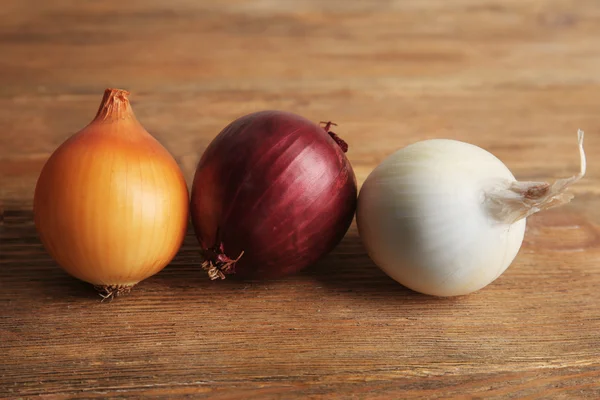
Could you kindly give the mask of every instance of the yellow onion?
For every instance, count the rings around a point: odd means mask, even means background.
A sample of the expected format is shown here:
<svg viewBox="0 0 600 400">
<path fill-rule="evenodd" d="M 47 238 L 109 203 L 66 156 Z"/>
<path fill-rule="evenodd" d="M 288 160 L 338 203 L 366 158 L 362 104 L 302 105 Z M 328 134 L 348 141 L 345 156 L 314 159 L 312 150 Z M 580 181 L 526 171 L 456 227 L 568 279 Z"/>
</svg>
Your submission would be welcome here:
<svg viewBox="0 0 600 400">
<path fill-rule="evenodd" d="M 64 142 L 51 156 L 44 166 L 36 186 L 34 200 L 35 224 L 44 247 L 60 266 L 72 276 L 94 285 L 104 297 L 111 297 L 130 290 L 137 283 L 159 272 L 172 260 L 182 243 L 187 226 L 189 194 L 182 172 L 169 152 L 143 128 L 134 115 L 127 97 L 129 92 L 116 89 L 107 89 L 95 118 L 90 124 Z"/>
</svg>

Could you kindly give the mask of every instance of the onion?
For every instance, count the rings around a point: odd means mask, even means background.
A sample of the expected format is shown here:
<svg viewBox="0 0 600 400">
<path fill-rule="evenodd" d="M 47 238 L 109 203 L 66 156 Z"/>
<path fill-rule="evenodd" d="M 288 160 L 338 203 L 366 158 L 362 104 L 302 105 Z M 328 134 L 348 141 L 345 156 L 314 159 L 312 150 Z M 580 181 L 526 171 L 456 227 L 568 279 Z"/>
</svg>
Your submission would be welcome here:
<svg viewBox="0 0 600 400">
<path fill-rule="evenodd" d="M 110 297 L 130 290 L 135 284 L 155 274 L 165 267 L 176 254 L 184 238 L 188 215 L 188 190 L 182 173 L 170 153 L 144 129 L 134 116 L 127 98 L 128 92 L 115 89 L 107 89 L 96 116 L 90 124 L 64 142 L 51 156 L 42 169 L 35 190 L 34 205 L 35 223 L 43 244 L 52 257 L 72 276 L 96 286 L 104 297 Z"/>
<path fill-rule="evenodd" d="M 464 295 L 483 288 L 501 275 L 516 257 L 523 240 L 527 217 L 537 212 L 569 202 L 573 196 L 564 190 L 584 176 L 586 164 L 583 148 L 583 132 L 579 131 L 579 144 L 581 168 L 579 174 L 570 178 L 558 180 L 553 185 L 543 182 L 518 182 L 502 162 L 490 153 L 476 146 L 458 141 L 438 139 L 423 141 L 410 145 L 391 155 L 370 174 L 360 191 L 357 213 L 357 223 L 360 236 L 370 256 L 377 265 L 392 278 L 409 288 L 429 295 L 444 296 Z"/>
<path fill-rule="evenodd" d="M 191 208 L 192 221 L 205 260 L 203 267 L 212 279 L 225 279 L 225 275 L 235 273 L 238 278 L 252 279 L 280 277 L 294 273 L 315 262 L 334 248 L 346 233 L 353 219 L 357 198 L 357 188 L 354 172 L 344 153 L 347 148 L 346 143 L 329 130 L 330 122 L 324 128 L 300 116 L 280 111 L 262 111 L 243 116 L 230 124 L 212 141 L 199 162 L 193 182 Z"/>
</svg>

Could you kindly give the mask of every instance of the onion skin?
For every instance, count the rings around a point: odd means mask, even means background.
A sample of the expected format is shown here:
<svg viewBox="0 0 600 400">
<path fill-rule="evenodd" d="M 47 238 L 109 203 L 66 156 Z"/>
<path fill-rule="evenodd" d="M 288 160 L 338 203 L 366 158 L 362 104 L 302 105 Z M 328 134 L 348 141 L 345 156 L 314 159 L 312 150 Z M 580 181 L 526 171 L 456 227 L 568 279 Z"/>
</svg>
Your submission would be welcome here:
<svg viewBox="0 0 600 400">
<path fill-rule="evenodd" d="M 34 201 L 35 224 L 45 248 L 61 267 L 72 276 L 96 286 L 108 297 L 127 291 L 135 284 L 157 273 L 171 261 L 182 243 L 187 227 L 189 200 L 188 190 L 182 173 L 174 159 L 166 149 L 144 129 L 134 116 L 127 99 L 128 92 L 115 89 L 107 89 L 96 118 L 87 126 L 64 142 L 51 156 L 44 166 L 36 186 Z"/>
<path fill-rule="evenodd" d="M 524 237 L 525 219 L 509 225 L 492 220 L 482 205 L 483 189 L 487 182 L 516 180 L 509 169 L 497 158 L 480 148 L 463 142 L 439 139 L 434 139 L 414 143 L 392 154 L 374 169 L 362 185 L 357 212 L 357 226 L 361 240 L 371 259 L 389 276 L 404 286 L 421 293 L 441 297 L 465 295 L 485 287 L 506 270 L 516 256 Z"/>
<path fill-rule="evenodd" d="M 192 187 L 191 214 L 194 228 L 206 261 L 203 265 L 212 279 L 224 278 L 227 273 L 243 279 L 275 278 L 293 274 L 322 258 L 340 242 L 352 222 L 357 202 L 357 185 L 353 170 L 342 149 L 345 143 L 337 136 L 316 124 L 298 115 L 280 111 L 261 111 L 244 116 L 229 124 L 209 145 L 198 164 Z"/>
</svg>

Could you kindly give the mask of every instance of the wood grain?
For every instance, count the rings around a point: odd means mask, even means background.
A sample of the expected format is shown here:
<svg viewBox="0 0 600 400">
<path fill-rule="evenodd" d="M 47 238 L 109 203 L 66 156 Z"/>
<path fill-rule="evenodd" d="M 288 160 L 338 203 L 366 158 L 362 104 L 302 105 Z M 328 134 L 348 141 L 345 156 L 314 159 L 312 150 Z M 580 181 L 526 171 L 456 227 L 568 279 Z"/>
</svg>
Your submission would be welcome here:
<svg viewBox="0 0 600 400">
<path fill-rule="evenodd" d="M 4 0 L 0 9 L 0 377 L 0 397 L 11 398 L 324 398 L 447 398 L 600 399 L 600 168 L 594 161 L 600 150 L 598 100 L 600 96 L 600 4 L 595 0 L 526 2 L 514 0 L 343 1 L 339 0 L 173 1 L 144 0 L 99 2 Z M 164 271 L 139 285 L 131 295 L 101 304 L 93 290 L 63 273 L 44 251 L 33 227 L 31 205 L 36 179 L 45 160 L 60 143 L 91 120 L 106 86 L 128 89 L 138 120 L 174 154 L 190 182 L 195 162 L 212 138 L 233 118 L 261 109 L 285 109 L 315 120 L 333 120 L 339 124 L 338 133 L 350 144 L 349 156 L 361 184 L 373 167 L 394 150 L 420 139 L 443 137 L 469 141 L 493 152 L 520 178 L 537 180 L 568 176 L 577 170 L 576 129 L 585 129 L 589 166 L 587 178 L 571 190 L 577 196 L 571 204 L 530 218 L 524 244 L 514 264 L 496 282 L 474 295 L 441 300 L 413 293 L 386 277 L 366 256 L 354 226 L 333 254 L 297 276 L 270 282 L 209 282 L 200 270 L 197 244 L 190 230 L 178 257 Z"/>
</svg>

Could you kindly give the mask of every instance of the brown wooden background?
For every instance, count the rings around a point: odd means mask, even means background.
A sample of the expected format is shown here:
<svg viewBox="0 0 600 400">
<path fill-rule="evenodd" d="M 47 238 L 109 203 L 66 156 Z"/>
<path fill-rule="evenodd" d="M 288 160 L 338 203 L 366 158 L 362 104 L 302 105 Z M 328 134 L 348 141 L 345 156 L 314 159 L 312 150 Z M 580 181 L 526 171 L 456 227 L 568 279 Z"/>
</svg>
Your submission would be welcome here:
<svg viewBox="0 0 600 400">
<path fill-rule="evenodd" d="M 0 225 L 0 397 L 85 398 L 103 397 L 286 398 L 540 398 L 553 399 L 600 398 L 600 169 L 596 161 L 600 146 L 600 3 L 596 0 L 421 0 L 317 0 L 131 1 L 3 0 L 0 5 L 0 195 L 3 210 Z M 244 113 L 269 108 L 286 109 L 317 121 L 330 119 L 339 123 L 338 132 L 350 145 L 349 157 L 361 183 L 376 164 L 395 149 L 424 138 L 443 137 L 468 141 L 494 152 L 522 179 L 544 179 L 568 176 L 577 170 L 576 129 L 585 129 L 589 165 L 588 176 L 572 190 L 577 197 L 570 205 L 530 218 L 523 248 L 510 270 L 485 290 L 462 298 L 436 299 L 412 293 L 389 279 L 368 260 L 354 227 L 333 254 L 298 276 L 272 282 L 209 282 L 199 268 L 198 247 L 191 233 L 176 260 L 160 274 L 139 285 L 130 296 L 103 304 L 92 289 L 64 274 L 41 248 L 32 223 L 31 201 L 36 178 L 45 160 L 62 141 L 91 121 L 106 86 L 130 89 L 133 106 L 140 121 L 176 156 L 189 179 L 202 150 L 224 125 Z"/>
</svg>

